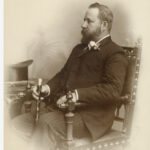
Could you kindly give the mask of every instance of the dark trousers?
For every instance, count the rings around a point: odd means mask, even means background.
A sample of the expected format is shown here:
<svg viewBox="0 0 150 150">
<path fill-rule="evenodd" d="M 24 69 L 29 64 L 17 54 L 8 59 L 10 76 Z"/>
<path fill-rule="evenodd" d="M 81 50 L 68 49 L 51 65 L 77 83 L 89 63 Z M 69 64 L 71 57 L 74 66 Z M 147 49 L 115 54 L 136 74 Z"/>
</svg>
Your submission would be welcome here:
<svg viewBox="0 0 150 150">
<path fill-rule="evenodd" d="M 30 144 L 30 149 L 32 150 L 36 149 L 37 150 L 55 150 L 57 146 L 58 147 L 61 147 L 61 149 L 65 149 L 66 145 L 66 123 L 65 119 L 64 112 L 57 110 L 50 112 L 41 114 L 37 125 L 35 128 L 34 122 L 34 118 L 32 114 L 31 113 L 27 113 L 19 116 L 13 119 L 12 124 L 13 122 L 13 127 L 18 135 L 25 139 L 26 141 L 27 139 Z M 77 138 L 90 137 L 90 136 L 89 132 L 84 123 L 79 113 L 75 113 L 73 125 L 73 134 L 74 138 Z"/>
</svg>

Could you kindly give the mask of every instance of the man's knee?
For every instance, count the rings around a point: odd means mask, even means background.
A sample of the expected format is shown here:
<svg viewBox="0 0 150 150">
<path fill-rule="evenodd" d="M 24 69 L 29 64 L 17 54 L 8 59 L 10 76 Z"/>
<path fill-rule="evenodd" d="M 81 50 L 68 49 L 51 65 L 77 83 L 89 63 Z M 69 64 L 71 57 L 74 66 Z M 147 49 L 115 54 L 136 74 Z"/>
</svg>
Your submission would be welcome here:
<svg viewBox="0 0 150 150">
<path fill-rule="evenodd" d="M 31 136 L 32 133 L 34 128 L 34 120 L 33 116 L 29 113 L 21 115 L 20 115 L 14 118 L 11 122 L 11 131 L 15 134 L 19 135 L 20 136 L 29 136 L 27 137 Z"/>
<path fill-rule="evenodd" d="M 11 121 L 12 125 L 13 126 L 17 128 L 18 127 L 31 126 L 33 124 L 34 120 L 33 116 L 29 113 L 21 115 L 20 115 L 16 117 Z"/>
<path fill-rule="evenodd" d="M 42 122 L 47 123 L 49 124 L 49 123 L 53 124 L 59 122 L 64 122 L 64 114 L 62 112 L 56 111 L 57 112 L 52 112 L 46 113 L 41 115 L 39 119 L 39 123 L 44 123 Z"/>
<path fill-rule="evenodd" d="M 46 126 L 53 130 L 58 131 L 64 134 L 65 130 L 66 132 L 66 127 L 65 118 L 63 112 L 49 112 L 51 113 L 47 113 L 40 116 L 38 124 L 39 127 L 44 127 Z"/>
</svg>

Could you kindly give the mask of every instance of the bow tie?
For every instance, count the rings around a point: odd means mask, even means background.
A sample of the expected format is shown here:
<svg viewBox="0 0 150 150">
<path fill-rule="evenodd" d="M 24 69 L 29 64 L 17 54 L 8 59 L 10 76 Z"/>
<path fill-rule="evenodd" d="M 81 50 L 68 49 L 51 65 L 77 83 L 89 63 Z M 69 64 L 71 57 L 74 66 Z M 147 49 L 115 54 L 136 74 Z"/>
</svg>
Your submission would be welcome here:
<svg viewBox="0 0 150 150">
<path fill-rule="evenodd" d="M 100 45 L 101 45 L 99 41 L 99 43 L 93 42 L 95 41 L 90 41 L 88 45 L 87 45 L 81 50 L 83 51 L 80 51 L 79 55 L 78 53 L 78 57 L 79 57 L 86 53 L 90 51 L 100 51 Z"/>
<path fill-rule="evenodd" d="M 100 42 L 97 43 L 93 41 L 90 41 L 88 45 L 88 49 L 89 51 L 92 50 L 100 50 L 100 46 L 99 48 L 100 45 Z"/>
</svg>

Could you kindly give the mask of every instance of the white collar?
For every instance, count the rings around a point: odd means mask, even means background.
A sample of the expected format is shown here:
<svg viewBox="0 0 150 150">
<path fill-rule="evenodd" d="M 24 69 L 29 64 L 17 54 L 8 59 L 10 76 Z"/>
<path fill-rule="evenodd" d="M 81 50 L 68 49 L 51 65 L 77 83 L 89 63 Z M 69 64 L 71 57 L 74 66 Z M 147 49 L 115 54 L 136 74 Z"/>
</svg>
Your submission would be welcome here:
<svg viewBox="0 0 150 150">
<path fill-rule="evenodd" d="M 101 41 L 110 36 L 109 34 L 105 36 L 96 42 L 94 41 L 90 41 L 88 45 L 88 49 L 91 50 L 92 46 L 95 50 L 98 49 L 99 46 Z"/>
<path fill-rule="evenodd" d="M 95 43 L 97 44 L 106 38 L 110 36 L 110 34 L 108 34 L 102 38 Z"/>
</svg>

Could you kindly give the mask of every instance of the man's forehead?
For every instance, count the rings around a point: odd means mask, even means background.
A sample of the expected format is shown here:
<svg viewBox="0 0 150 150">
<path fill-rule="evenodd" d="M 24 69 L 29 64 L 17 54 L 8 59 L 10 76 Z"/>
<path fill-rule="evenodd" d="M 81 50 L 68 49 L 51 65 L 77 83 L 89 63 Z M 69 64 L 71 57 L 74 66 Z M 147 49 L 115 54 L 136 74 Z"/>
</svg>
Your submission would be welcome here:
<svg viewBox="0 0 150 150">
<path fill-rule="evenodd" d="M 98 18 L 99 13 L 99 9 L 97 8 L 88 8 L 88 9 L 85 14 L 85 18 L 96 19 Z"/>
</svg>

